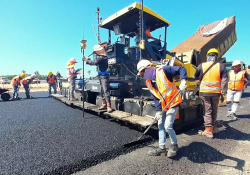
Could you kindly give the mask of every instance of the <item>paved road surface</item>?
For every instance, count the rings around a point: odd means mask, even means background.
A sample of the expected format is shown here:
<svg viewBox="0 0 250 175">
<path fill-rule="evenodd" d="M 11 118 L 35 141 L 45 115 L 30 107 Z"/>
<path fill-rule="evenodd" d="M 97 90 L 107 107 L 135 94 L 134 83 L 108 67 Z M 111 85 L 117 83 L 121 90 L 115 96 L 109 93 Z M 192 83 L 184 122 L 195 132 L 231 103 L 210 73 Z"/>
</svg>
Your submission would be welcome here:
<svg viewBox="0 0 250 175">
<path fill-rule="evenodd" d="M 173 175 L 199 175 L 203 174 L 210 175 L 245 175 L 250 174 L 250 115 L 249 117 L 250 109 L 250 92 L 248 88 L 242 99 L 238 113 L 240 120 L 236 121 L 228 121 L 225 116 L 226 108 L 221 106 L 219 109 L 219 125 L 221 132 L 216 135 L 214 139 L 210 139 L 197 135 L 198 129 L 204 129 L 202 126 L 194 129 L 183 134 L 178 135 L 178 141 L 180 148 L 178 156 L 172 160 L 165 157 L 152 157 L 147 155 L 147 151 L 152 147 L 156 147 L 157 143 L 134 151 L 128 154 L 120 156 L 113 160 L 107 161 L 83 171 L 76 173 L 76 175 L 123 175 L 164 175 L 168 174 Z M 167 142 L 169 146 L 169 138 Z"/>
<path fill-rule="evenodd" d="M 122 152 L 122 145 L 131 142 L 134 138 L 138 137 L 141 133 L 111 121 L 89 114 L 85 114 L 84 120 L 82 110 L 71 108 L 56 100 L 51 98 L 47 98 L 47 93 L 32 93 L 34 97 L 41 97 L 36 99 L 25 99 L 16 101 L 0 102 L 0 174 L 38 174 L 49 173 L 53 174 L 57 173 L 59 174 L 63 173 L 68 174 L 104 160 L 110 157 L 114 157 Z"/>
</svg>

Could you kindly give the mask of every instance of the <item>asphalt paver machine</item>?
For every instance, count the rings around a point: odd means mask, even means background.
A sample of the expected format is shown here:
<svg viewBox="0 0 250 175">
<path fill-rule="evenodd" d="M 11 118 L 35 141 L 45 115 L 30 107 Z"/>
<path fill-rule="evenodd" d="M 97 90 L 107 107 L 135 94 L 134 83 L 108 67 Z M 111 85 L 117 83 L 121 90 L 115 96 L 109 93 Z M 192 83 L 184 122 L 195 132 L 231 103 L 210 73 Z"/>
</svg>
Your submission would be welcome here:
<svg viewBox="0 0 250 175">
<path fill-rule="evenodd" d="M 203 110 L 201 101 L 198 95 L 198 81 L 193 80 L 192 78 L 196 71 L 196 66 L 206 60 L 205 53 L 211 48 L 218 48 L 221 53 L 220 58 L 226 53 L 236 40 L 234 17 L 228 18 L 226 27 L 218 33 L 205 37 L 201 34 L 215 27 L 220 21 L 203 26 L 203 30 L 199 30 L 192 36 L 170 51 L 167 50 L 167 30 L 171 23 L 155 12 L 139 3 L 135 2 L 100 22 L 99 27 L 108 31 L 108 37 L 105 48 L 108 59 L 110 74 L 110 82 L 111 105 L 114 112 L 110 113 L 96 109 L 101 106 L 102 100 L 100 93 L 101 89 L 98 77 L 94 77 L 84 80 L 84 92 L 81 85 L 75 91 L 75 95 L 80 101 L 84 101 L 84 108 L 93 111 L 115 118 L 115 119 L 145 127 L 149 126 L 153 120 L 155 113 L 155 105 L 148 89 L 145 84 L 145 80 L 141 77 L 137 76 L 137 71 L 136 66 L 140 59 L 148 59 L 156 66 L 163 65 L 178 66 L 182 66 L 186 68 L 188 77 L 186 92 L 182 92 L 183 103 L 180 106 L 174 125 L 176 130 L 186 127 L 192 128 L 203 121 Z M 149 33 L 160 29 L 164 29 L 163 35 L 153 38 Z M 180 77 L 176 76 L 175 81 L 177 87 L 180 83 Z M 115 42 L 111 43 L 112 32 L 116 35 Z M 66 89 L 63 93 L 67 96 Z M 228 42 L 229 38 L 231 43 Z"/>
</svg>

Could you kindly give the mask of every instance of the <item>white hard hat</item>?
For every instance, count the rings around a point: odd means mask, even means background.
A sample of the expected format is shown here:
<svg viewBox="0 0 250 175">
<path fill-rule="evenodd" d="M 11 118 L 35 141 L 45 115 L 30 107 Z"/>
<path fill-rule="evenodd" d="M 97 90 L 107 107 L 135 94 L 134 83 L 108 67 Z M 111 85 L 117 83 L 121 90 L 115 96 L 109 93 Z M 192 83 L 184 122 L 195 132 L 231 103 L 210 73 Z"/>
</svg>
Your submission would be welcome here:
<svg viewBox="0 0 250 175">
<path fill-rule="evenodd" d="M 232 66 L 241 65 L 242 65 L 242 62 L 238 60 L 235 60 L 232 64 Z"/>
<path fill-rule="evenodd" d="M 152 63 L 148 60 L 142 60 L 138 62 L 137 67 L 138 75 L 139 75 L 141 71 L 150 65 Z"/>
<path fill-rule="evenodd" d="M 104 50 L 103 49 L 103 47 L 99 45 L 95 45 L 93 49 L 93 52 L 98 51 Z"/>
<path fill-rule="evenodd" d="M 37 76 L 35 74 L 31 74 L 31 78 L 35 78 Z"/>
<path fill-rule="evenodd" d="M 69 62 L 72 62 L 77 63 L 75 58 L 70 58 Z"/>
</svg>

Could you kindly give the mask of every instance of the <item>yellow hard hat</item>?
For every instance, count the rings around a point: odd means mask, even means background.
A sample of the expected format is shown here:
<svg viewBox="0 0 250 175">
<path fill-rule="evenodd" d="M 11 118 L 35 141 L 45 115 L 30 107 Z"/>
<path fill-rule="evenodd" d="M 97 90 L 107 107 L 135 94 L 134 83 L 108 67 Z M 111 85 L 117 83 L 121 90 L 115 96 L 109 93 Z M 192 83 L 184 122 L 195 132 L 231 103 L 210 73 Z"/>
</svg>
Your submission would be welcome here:
<svg viewBox="0 0 250 175">
<path fill-rule="evenodd" d="M 50 70 L 48 73 L 49 77 L 50 76 L 53 74 Z"/>
<path fill-rule="evenodd" d="M 22 73 L 21 76 L 23 79 L 25 77 L 25 73 Z"/>
<path fill-rule="evenodd" d="M 207 52 L 207 56 L 206 54 L 207 57 L 210 53 L 217 53 L 219 58 L 219 53 L 217 49 L 213 48 L 212 48 Z"/>
</svg>

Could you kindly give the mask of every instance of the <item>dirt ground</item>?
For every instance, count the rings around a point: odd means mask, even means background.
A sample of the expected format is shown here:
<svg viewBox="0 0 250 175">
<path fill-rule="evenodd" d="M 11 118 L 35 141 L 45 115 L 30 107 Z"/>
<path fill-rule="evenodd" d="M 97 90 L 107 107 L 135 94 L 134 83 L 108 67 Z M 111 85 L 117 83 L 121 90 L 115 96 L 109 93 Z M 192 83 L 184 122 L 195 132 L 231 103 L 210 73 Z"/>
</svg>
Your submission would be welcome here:
<svg viewBox="0 0 250 175">
<path fill-rule="evenodd" d="M 44 92 L 48 91 L 48 84 L 46 83 L 43 83 L 39 84 L 31 84 L 30 87 L 30 92 Z M 1 89 L 2 88 L 9 89 L 10 92 L 14 91 L 12 89 L 12 88 L 11 84 L 0 84 Z M 23 87 L 22 85 L 19 90 L 19 92 L 25 92 L 24 88 Z M 67 87 L 68 85 L 68 83 L 67 82 L 63 82 L 63 87 Z"/>
</svg>

